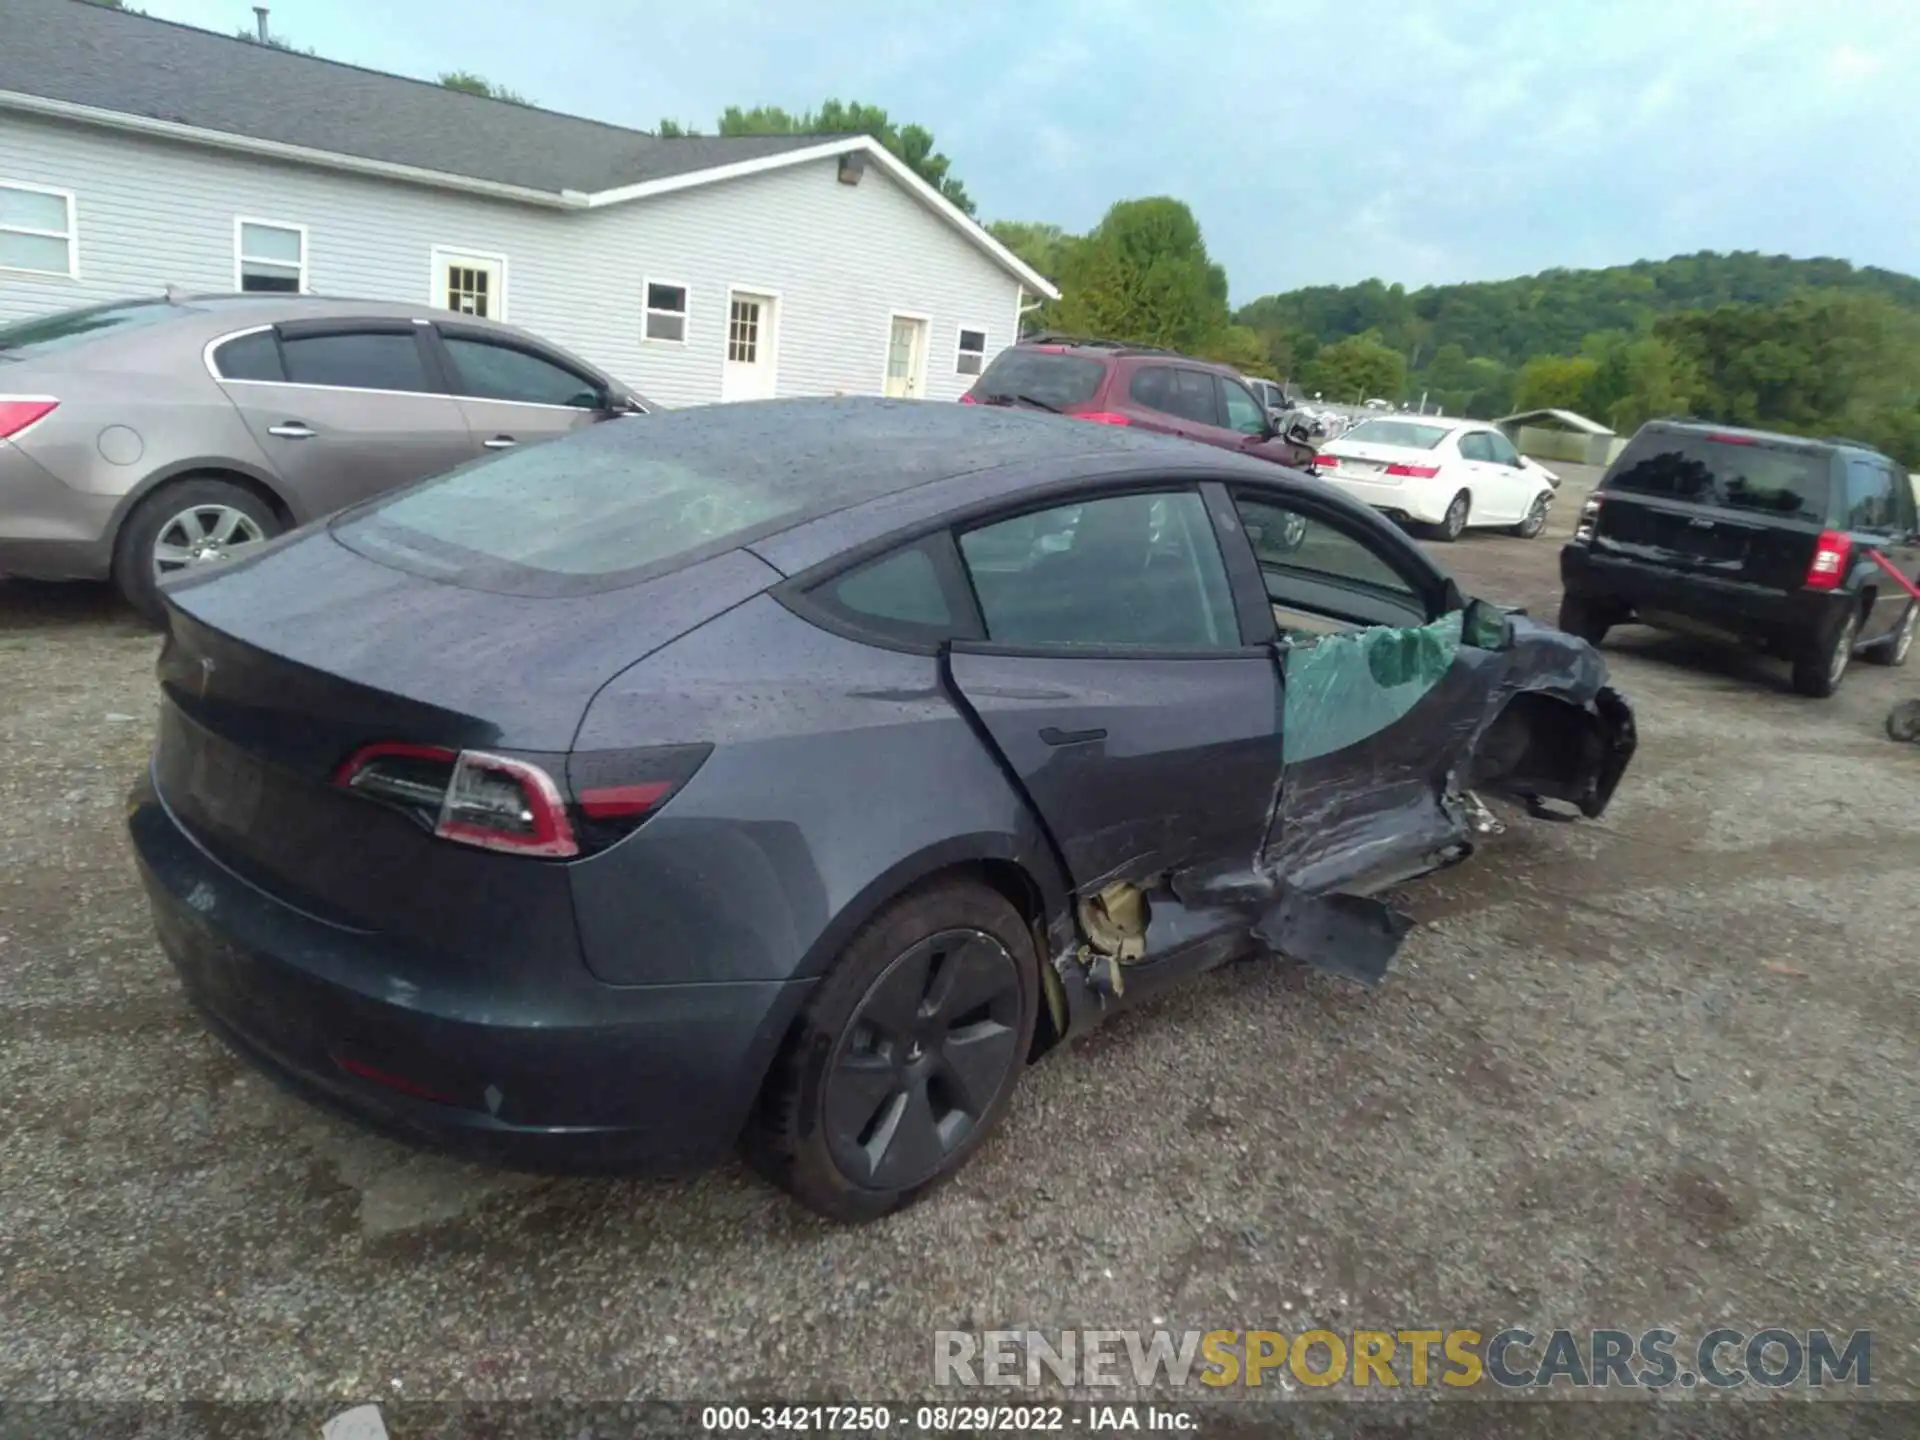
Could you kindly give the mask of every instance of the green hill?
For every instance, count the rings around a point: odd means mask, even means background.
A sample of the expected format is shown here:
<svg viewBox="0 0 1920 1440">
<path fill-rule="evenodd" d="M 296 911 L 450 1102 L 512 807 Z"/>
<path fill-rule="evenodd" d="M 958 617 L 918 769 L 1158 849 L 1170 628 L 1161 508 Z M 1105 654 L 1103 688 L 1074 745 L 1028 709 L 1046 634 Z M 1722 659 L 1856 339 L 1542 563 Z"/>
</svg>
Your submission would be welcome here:
<svg viewBox="0 0 1920 1440">
<path fill-rule="evenodd" d="M 1313 287 L 1262 297 L 1241 308 L 1236 321 L 1265 334 L 1288 336 L 1297 353 L 1373 331 L 1417 371 L 1445 345 L 1458 345 L 1466 356 L 1492 360 L 1511 369 L 1539 355 L 1574 355 L 1592 332 L 1647 332 L 1658 317 L 1678 311 L 1708 310 L 1727 304 L 1777 305 L 1799 290 L 1870 292 L 1920 311 L 1920 278 L 1836 259 L 1799 259 L 1748 252 L 1704 253 L 1593 270 L 1554 269 L 1517 279 L 1426 287 L 1411 291 L 1373 279 L 1348 287 Z"/>
</svg>

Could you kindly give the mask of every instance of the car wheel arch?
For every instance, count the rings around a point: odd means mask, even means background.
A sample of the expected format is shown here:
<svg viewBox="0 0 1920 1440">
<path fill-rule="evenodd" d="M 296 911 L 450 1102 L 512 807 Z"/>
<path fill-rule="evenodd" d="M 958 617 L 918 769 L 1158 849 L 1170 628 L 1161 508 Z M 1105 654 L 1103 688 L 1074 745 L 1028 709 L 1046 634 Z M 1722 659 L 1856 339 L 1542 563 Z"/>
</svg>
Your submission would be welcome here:
<svg viewBox="0 0 1920 1440">
<path fill-rule="evenodd" d="M 140 504 L 167 485 L 188 480 L 209 479 L 237 485 L 253 493 L 270 507 L 286 528 L 291 529 L 303 522 L 304 517 L 291 503 L 276 479 L 254 467 L 225 458 L 201 458 L 175 462 L 149 473 L 117 503 L 105 538 L 109 546 L 117 547 L 122 529 L 127 519 Z"/>
</svg>

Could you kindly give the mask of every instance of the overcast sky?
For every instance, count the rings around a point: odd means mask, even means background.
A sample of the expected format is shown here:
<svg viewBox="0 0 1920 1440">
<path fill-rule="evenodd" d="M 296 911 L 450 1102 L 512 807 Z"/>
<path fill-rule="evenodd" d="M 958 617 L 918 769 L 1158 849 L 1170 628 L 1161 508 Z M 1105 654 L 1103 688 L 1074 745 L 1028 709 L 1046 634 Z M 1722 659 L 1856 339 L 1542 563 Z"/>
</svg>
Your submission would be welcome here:
<svg viewBox="0 0 1920 1440">
<path fill-rule="evenodd" d="M 1273 290 L 1378 277 L 1410 286 L 1621 262 L 1709 248 L 1828 255 L 1920 273 L 1920 97 L 1920 17 L 1902 0 L 1244 0 L 437 0 L 271 0 L 274 31 L 335 59 L 417 76 L 472 69 L 552 108 L 649 130 L 666 115 L 708 127 L 727 103 L 807 108 L 830 96 L 874 103 L 931 129 L 986 217 L 1043 220 L 1085 230 L 1118 198 L 1170 193 L 1191 204 L 1239 303 Z M 252 23 L 251 5 L 230 0 L 130 0 L 152 14 L 229 32 Z"/>
</svg>

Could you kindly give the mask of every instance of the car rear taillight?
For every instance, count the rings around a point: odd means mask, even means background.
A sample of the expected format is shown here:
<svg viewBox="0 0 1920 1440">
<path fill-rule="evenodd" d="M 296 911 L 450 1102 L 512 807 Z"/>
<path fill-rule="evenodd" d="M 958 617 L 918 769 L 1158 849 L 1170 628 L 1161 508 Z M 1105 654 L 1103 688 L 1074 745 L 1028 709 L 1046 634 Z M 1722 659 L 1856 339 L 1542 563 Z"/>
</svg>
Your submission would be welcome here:
<svg viewBox="0 0 1920 1440">
<path fill-rule="evenodd" d="M 56 409 L 60 403 L 52 397 L 18 396 L 0 396 L 0 439 L 8 439 L 20 433 Z"/>
<path fill-rule="evenodd" d="M 441 838 L 486 849 L 539 857 L 564 858 L 580 853 L 564 798 L 552 778 L 535 764 L 498 755 L 395 742 L 382 742 L 362 747 L 337 770 L 333 784 L 408 813 Z"/>
<path fill-rule="evenodd" d="M 971 392 L 963 394 L 960 398 L 959 403 L 966 404 L 974 404 L 978 403 L 974 398 Z"/>
<path fill-rule="evenodd" d="M 1099 424 L 1118 426 L 1129 426 L 1132 422 L 1126 415 L 1115 412 L 1095 411 L 1073 413 L 1072 418 Z"/>
<path fill-rule="evenodd" d="M 439 838 L 500 852 L 547 858 L 567 858 L 603 849 L 632 832 L 682 787 L 711 753 L 711 745 L 699 744 L 577 754 L 568 762 L 573 791 L 572 802 L 548 771 L 531 761 L 489 753 L 402 742 L 379 742 L 359 748 L 333 775 L 333 785 L 403 812 Z"/>
<path fill-rule="evenodd" d="M 1398 462 L 1387 464 L 1386 473 L 1391 476 L 1410 478 L 1431 478 L 1441 473 L 1438 465 L 1420 465 Z"/>
<path fill-rule="evenodd" d="M 1315 454 L 1311 463 L 1316 470 L 1327 469 L 1337 469 L 1340 465 L 1340 460 L 1338 456 L 1323 452 Z"/>
<path fill-rule="evenodd" d="M 1733 445 L 1752 446 L 1758 443 L 1754 437 L 1722 433 L 1713 433 L 1707 437 L 1713 443 Z"/>
<path fill-rule="evenodd" d="M 1835 590 L 1840 586 L 1853 543 L 1848 536 L 1837 531 L 1827 530 L 1819 535 L 1804 583 L 1806 588 L 1824 591 Z"/>
</svg>

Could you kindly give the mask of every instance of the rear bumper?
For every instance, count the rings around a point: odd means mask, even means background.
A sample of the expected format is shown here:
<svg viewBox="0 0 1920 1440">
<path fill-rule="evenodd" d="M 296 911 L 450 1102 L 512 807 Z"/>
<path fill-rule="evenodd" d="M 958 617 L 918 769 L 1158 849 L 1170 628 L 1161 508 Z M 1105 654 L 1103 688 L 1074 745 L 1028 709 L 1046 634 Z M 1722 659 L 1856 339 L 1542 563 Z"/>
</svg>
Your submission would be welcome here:
<svg viewBox="0 0 1920 1440">
<path fill-rule="evenodd" d="M 195 1008 L 248 1060 L 298 1093 L 386 1132 L 492 1163 L 543 1171 L 679 1172 L 718 1163 L 731 1153 L 768 1065 L 807 987 L 806 981 L 609 987 L 585 974 L 532 978 L 519 994 L 469 993 L 452 984 L 426 993 L 383 962 L 384 938 L 318 920 L 249 884 L 207 855 L 145 784 L 133 798 L 128 825 L 160 940 Z"/>
<path fill-rule="evenodd" d="M 1718 634 L 1730 640 L 1800 647 L 1817 644 L 1831 634 L 1841 615 L 1859 603 L 1855 597 L 1843 591 L 1781 590 L 1709 576 L 1682 573 L 1630 559 L 1599 554 L 1584 544 L 1570 543 L 1561 550 L 1561 578 L 1566 595 L 1625 608 L 1646 624 Z"/>
<path fill-rule="evenodd" d="M 83 493 L 66 485 L 11 442 L 0 439 L 0 575 L 43 580 L 94 580 L 106 578 L 111 566 L 111 530 L 118 497 Z"/>
<path fill-rule="evenodd" d="M 1442 495 L 1439 487 L 1427 485 L 1417 480 L 1398 483 L 1354 478 L 1340 471 L 1318 471 L 1320 477 L 1353 498 L 1397 519 L 1427 524 L 1438 524 L 1444 517 L 1452 494 Z"/>
</svg>

